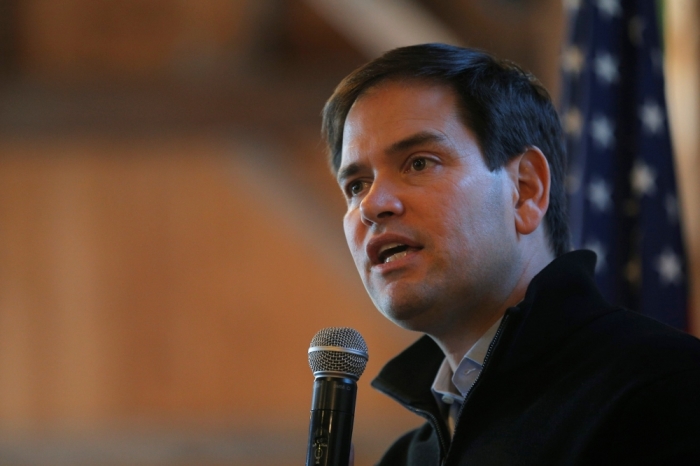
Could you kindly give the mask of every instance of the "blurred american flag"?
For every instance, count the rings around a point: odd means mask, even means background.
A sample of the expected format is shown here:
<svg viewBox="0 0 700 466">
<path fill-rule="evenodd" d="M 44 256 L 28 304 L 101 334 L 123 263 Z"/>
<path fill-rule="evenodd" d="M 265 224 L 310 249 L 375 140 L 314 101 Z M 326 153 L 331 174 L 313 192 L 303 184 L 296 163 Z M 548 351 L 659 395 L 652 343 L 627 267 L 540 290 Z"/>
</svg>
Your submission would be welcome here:
<svg viewBox="0 0 700 466">
<path fill-rule="evenodd" d="M 629 308 L 683 330 L 687 327 L 687 269 L 682 238 L 672 152 L 664 93 L 663 59 L 657 15 L 657 3 L 653 0 L 564 0 L 569 16 L 569 38 L 562 54 L 563 82 L 562 121 L 566 131 L 569 162 L 568 183 L 570 222 L 574 247 L 590 249 L 597 253 L 596 279 L 604 295 L 612 302 Z"/>
</svg>

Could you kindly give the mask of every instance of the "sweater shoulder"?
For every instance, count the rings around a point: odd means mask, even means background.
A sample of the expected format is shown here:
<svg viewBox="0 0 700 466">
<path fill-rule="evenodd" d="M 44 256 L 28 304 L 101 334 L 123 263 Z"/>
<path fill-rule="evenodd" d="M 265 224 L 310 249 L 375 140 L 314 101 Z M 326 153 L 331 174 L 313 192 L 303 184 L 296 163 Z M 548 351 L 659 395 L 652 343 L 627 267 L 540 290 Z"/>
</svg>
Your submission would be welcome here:
<svg viewBox="0 0 700 466">
<path fill-rule="evenodd" d="M 603 367 L 607 366 L 625 372 L 637 371 L 641 374 L 655 375 L 676 373 L 682 371 L 700 372 L 700 341 L 693 336 L 668 326 L 662 323 L 629 310 L 620 308 L 595 320 L 567 341 L 567 346 L 580 346 L 581 354 L 599 363 Z"/>
<path fill-rule="evenodd" d="M 615 311 L 598 319 L 593 325 L 607 334 L 610 339 L 610 343 L 622 347 L 628 347 L 653 351 L 691 354 L 700 357 L 700 339 L 655 320 L 624 308 L 620 308 Z"/>
</svg>

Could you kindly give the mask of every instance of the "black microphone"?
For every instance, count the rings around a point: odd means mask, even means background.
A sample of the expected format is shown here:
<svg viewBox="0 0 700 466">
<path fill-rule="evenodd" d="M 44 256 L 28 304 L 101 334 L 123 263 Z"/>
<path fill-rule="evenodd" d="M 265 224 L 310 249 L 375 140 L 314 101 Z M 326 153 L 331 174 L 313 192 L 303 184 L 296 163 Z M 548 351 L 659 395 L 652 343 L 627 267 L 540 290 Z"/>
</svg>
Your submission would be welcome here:
<svg viewBox="0 0 700 466">
<path fill-rule="evenodd" d="M 349 328 L 328 328 L 320 330 L 313 338 L 308 353 L 309 364 L 315 378 L 313 392 L 307 452 L 306 466 L 348 466 L 350 454 L 357 386 L 356 382 L 362 374 L 368 360 L 368 351 L 365 341 L 356 330 Z"/>
</svg>

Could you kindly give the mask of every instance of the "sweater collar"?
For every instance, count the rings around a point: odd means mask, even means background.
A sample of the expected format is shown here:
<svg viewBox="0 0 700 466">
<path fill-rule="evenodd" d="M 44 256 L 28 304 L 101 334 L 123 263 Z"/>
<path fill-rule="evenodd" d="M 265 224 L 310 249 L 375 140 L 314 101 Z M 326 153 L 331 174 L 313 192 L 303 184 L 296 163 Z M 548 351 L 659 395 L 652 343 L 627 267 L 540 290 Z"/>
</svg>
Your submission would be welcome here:
<svg viewBox="0 0 700 466">
<path fill-rule="evenodd" d="M 582 250 L 564 254 L 553 261 L 534 277 L 527 289 L 524 300 L 517 306 L 506 311 L 511 317 L 498 346 L 493 365 L 494 372 L 501 373 L 511 371 L 550 350 L 559 342 L 587 323 L 612 310 L 599 293 L 594 283 L 595 253 Z M 372 382 L 372 386 L 407 406 L 433 412 L 437 410 L 430 388 L 444 356 L 437 344 L 428 336 L 424 336 L 389 362 Z"/>
<path fill-rule="evenodd" d="M 499 359 L 495 365 L 497 372 L 506 372 L 543 356 L 546 352 L 551 351 L 577 330 L 601 316 L 615 310 L 604 299 L 596 287 L 594 277 L 596 256 L 592 251 L 582 250 L 571 252 L 563 255 L 553 261 L 534 277 L 527 289 L 524 300 L 511 311 L 515 318 L 505 337 L 509 344 L 501 345 Z"/>
</svg>

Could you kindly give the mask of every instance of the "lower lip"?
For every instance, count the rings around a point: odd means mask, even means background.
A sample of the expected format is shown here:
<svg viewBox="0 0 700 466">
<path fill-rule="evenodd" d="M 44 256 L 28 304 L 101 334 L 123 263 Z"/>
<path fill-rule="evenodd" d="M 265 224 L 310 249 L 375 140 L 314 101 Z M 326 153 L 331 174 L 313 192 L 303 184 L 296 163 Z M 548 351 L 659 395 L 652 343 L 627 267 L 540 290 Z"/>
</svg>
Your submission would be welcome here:
<svg viewBox="0 0 700 466">
<path fill-rule="evenodd" d="M 415 260 L 420 249 L 414 249 L 412 250 L 408 250 L 404 256 L 391 261 L 379 264 L 374 265 L 372 268 L 379 272 L 383 274 L 391 272 L 405 267 L 410 264 L 411 261 Z"/>
</svg>

